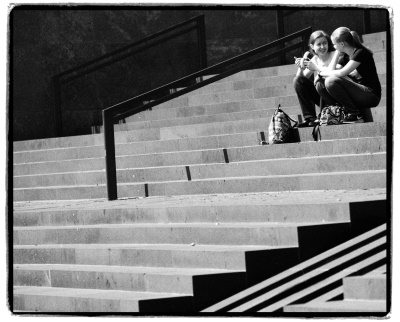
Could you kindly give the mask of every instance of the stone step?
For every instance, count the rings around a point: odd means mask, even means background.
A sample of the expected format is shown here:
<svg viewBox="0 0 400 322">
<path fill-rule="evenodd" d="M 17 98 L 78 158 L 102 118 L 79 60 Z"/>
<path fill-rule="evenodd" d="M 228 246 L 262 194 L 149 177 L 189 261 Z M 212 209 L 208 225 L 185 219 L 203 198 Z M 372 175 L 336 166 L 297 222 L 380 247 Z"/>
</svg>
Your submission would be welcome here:
<svg viewBox="0 0 400 322">
<path fill-rule="evenodd" d="M 294 191 L 317 190 L 367 189 L 382 188 L 386 187 L 386 170 L 370 170 L 368 171 L 355 171 L 328 173 L 285 175 L 278 176 L 276 175 L 261 177 L 250 177 L 215 179 L 200 180 L 194 181 L 182 181 L 156 182 L 148 184 L 142 183 L 120 183 L 118 186 L 118 194 L 119 198 L 130 198 L 151 196 L 198 195 L 237 193 L 246 193 L 283 191 L 287 190 Z M 51 200 L 91 199 L 106 198 L 106 185 L 99 185 L 61 186 L 55 186 L 13 189 L 13 195 L 14 201 Z"/>
<path fill-rule="evenodd" d="M 187 117 L 183 118 L 170 118 L 161 120 L 134 122 L 127 122 L 113 126 L 115 131 L 125 131 L 145 129 L 171 127 L 195 124 L 199 124 L 221 122 L 225 122 L 250 119 L 265 118 L 271 118 L 277 106 L 273 105 L 267 105 L 262 109 L 242 112 L 224 113 L 211 115 Z M 295 106 L 282 108 L 294 121 L 301 121 L 301 111 L 298 104 Z M 379 108 L 372 108 L 375 112 L 378 111 L 386 117 L 386 107 L 385 109 L 381 102 Z M 97 127 L 98 131 L 103 132 L 104 130 L 103 126 Z M 383 86 L 383 96 L 386 96 L 385 86 Z M 260 92 L 264 92 L 266 89 L 260 89 Z"/>
<path fill-rule="evenodd" d="M 197 245 L 167 244 L 84 244 L 50 245 L 33 246 L 21 245 L 15 245 L 13 251 L 13 259 L 15 264 L 63 264 L 86 265 L 113 265 L 135 267 L 162 267 L 196 269 L 200 268 L 234 270 L 248 270 L 252 263 L 252 259 L 257 258 L 258 266 L 262 266 L 262 261 L 258 255 L 262 255 L 272 269 L 271 256 L 278 256 L 294 262 L 293 258 L 298 258 L 298 247 L 263 246 L 251 245 Z"/>
<path fill-rule="evenodd" d="M 386 301 L 382 301 L 352 300 L 345 300 L 343 301 L 335 301 L 323 302 L 307 304 L 291 305 L 284 308 L 284 312 L 311 312 L 315 313 L 322 312 L 335 312 L 337 317 L 338 313 L 350 312 L 359 313 L 370 313 L 387 312 L 387 306 Z"/>
<path fill-rule="evenodd" d="M 386 286 L 387 284 L 387 276 L 384 274 L 370 274 L 362 276 L 354 276 L 343 279 L 343 283 L 344 295 L 345 300 L 386 300 L 387 290 Z"/>
<path fill-rule="evenodd" d="M 302 223 L 306 222 L 323 223 L 349 221 L 356 222 L 355 213 L 364 223 L 369 213 L 376 215 L 384 214 L 386 208 L 384 204 L 386 196 L 386 189 L 371 189 L 367 194 L 361 190 L 351 191 L 297 191 L 291 191 L 245 194 L 174 196 L 133 199 L 121 199 L 114 201 L 103 200 L 41 201 L 14 203 L 14 213 L 13 222 L 14 226 L 49 226 L 139 223 L 189 223 L 210 222 L 216 223 L 243 222 L 283 222 Z M 373 222 L 369 216 L 368 223 Z M 323 201 L 316 204 L 315 200 Z"/>
<path fill-rule="evenodd" d="M 14 264 L 13 269 L 13 284 L 16 286 L 30 286 L 64 288 L 83 289 L 117 290 L 143 292 L 160 293 L 170 293 L 186 295 L 198 295 L 199 290 L 194 283 L 198 283 L 206 288 L 212 289 L 212 281 L 217 277 L 228 283 L 236 284 L 236 289 L 245 287 L 245 272 L 234 270 L 201 268 L 147 267 L 114 266 L 106 265 L 83 265 L 31 264 Z"/>
<path fill-rule="evenodd" d="M 120 124 L 114 126 L 115 131 L 125 131 L 155 128 L 171 127 L 187 125 L 220 122 L 224 122 L 262 118 L 271 118 L 277 106 L 270 108 L 265 107 L 264 109 L 241 112 L 225 113 L 211 115 L 187 117 L 181 118 L 158 120 L 153 121 L 131 122 Z M 285 111 L 293 120 L 298 121 L 298 115 L 300 112 L 299 106 L 292 106 L 294 107 L 285 108 Z M 100 132 L 104 132 L 104 126 L 98 127 Z"/>
<path fill-rule="evenodd" d="M 92 135 L 76 136 L 72 137 L 44 139 L 38 140 L 23 141 L 13 142 L 13 151 L 15 152 L 57 148 L 68 148 L 82 146 L 104 146 L 104 137 L 100 134 L 94 134 Z M 162 133 L 164 129 L 147 129 L 149 130 L 129 131 L 117 131 L 115 134 L 115 140 L 116 144 L 127 143 L 138 141 L 150 141 L 163 139 L 167 139 Z M 284 110 L 286 106 L 298 106 L 298 101 L 297 96 L 293 95 L 291 96 L 279 97 L 275 97 L 275 106 L 281 105 Z M 264 127 L 269 125 L 270 119 L 269 118 L 265 121 Z M 383 99 L 380 106 L 387 101 Z M 213 123 L 214 125 L 218 125 L 220 123 Z M 190 127 L 200 127 L 198 125 Z M 231 122 L 224 122 L 229 124 Z"/>
<path fill-rule="evenodd" d="M 77 289 L 44 287 L 16 286 L 13 290 L 13 301 L 14 309 L 23 311 L 56 312 L 72 312 L 76 313 L 81 312 L 85 313 L 94 312 L 125 312 L 129 313 L 138 312 L 154 313 L 157 312 L 193 312 L 193 300 L 192 296 L 183 296 L 178 294 L 164 293 L 135 292 L 103 290 Z"/>
<path fill-rule="evenodd" d="M 229 82 L 234 82 L 245 81 L 251 79 L 262 78 L 266 77 L 287 76 L 291 75 L 293 78 L 297 71 L 297 66 L 293 64 L 278 66 L 258 69 L 248 70 L 243 71 L 227 77 L 218 81 L 212 84 L 217 84 Z M 376 65 L 378 74 L 386 73 L 386 61 L 383 54 L 379 53 L 377 56 Z M 386 51 L 386 48 L 383 48 L 382 42 L 373 44 L 368 47 L 374 52 L 379 52 Z M 208 76 L 210 77 L 205 77 L 206 79 L 212 77 L 213 75 Z"/>
<path fill-rule="evenodd" d="M 124 143 L 116 144 L 116 155 L 125 155 L 151 153 L 159 152 L 203 149 L 207 147 L 210 149 L 220 147 L 224 148 L 234 146 L 258 144 L 259 140 L 254 141 L 254 135 L 234 135 L 230 136 L 221 137 L 212 136 L 199 138 L 196 140 L 204 140 L 204 142 L 196 142 L 192 139 L 184 139 L 179 141 L 173 140 L 165 140 L 161 142 L 157 141 L 150 141 L 139 143 Z M 14 151 L 13 156 L 15 166 L 22 163 L 41 162 L 49 160 L 66 160 L 88 158 L 93 158 L 104 157 L 105 154 L 104 145 L 100 145 L 63 148 L 52 148 L 24 151 Z M 385 104 L 376 108 L 371 109 L 372 118 L 377 122 L 386 122 L 386 111 Z M 267 123 L 262 130 L 267 130 L 267 125 L 270 120 L 268 118 L 264 120 Z M 125 135 L 128 133 L 120 132 L 115 135 Z M 382 104 L 386 103 L 386 99 L 382 99 Z M 16 174 L 22 173 L 17 170 Z M 31 172 L 21 172 L 26 174 Z"/>
<path fill-rule="evenodd" d="M 268 76 L 263 76 L 259 73 L 255 75 L 248 74 L 248 79 L 236 80 L 229 77 L 224 81 L 220 81 L 200 88 L 180 97 L 188 97 L 188 101 L 189 106 L 197 100 L 191 100 L 191 97 L 207 94 L 213 94 L 231 92 L 247 89 L 270 87 L 271 94 L 277 91 L 278 93 L 287 87 L 288 90 L 293 88 L 293 79 L 296 74 L 297 68 L 293 65 L 294 72 L 288 75 Z M 379 74 L 381 80 L 386 84 L 386 51 L 380 51 L 374 54 L 374 58 Z M 180 104 L 185 102 L 181 99 Z M 223 98 L 226 96 L 220 96 Z"/>
<path fill-rule="evenodd" d="M 363 34 L 362 37 L 363 44 L 366 45 L 375 44 L 377 41 L 384 40 L 386 41 L 387 37 L 387 32 L 383 31 L 385 32 L 379 32 L 367 34 Z"/>
<path fill-rule="evenodd" d="M 266 146 L 258 145 L 220 149 L 179 151 L 162 153 L 131 155 L 120 156 L 116 158 L 117 169 L 141 168 L 146 167 L 156 167 L 178 165 L 186 166 L 196 164 L 205 164 L 259 160 L 264 160 L 280 158 L 310 157 L 314 156 L 348 154 L 371 153 L 386 152 L 386 137 L 382 136 L 372 137 L 320 141 L 317 145 L 313 142 L 292 143 L 284 145 L 272 145 Z M 91 158 L 90 160 L 86 159 L 79 159 L 65 160 L 19 164 L 14 164 L 14 186 L 21 176 L 42 174 L 49 173 L 60 173 L 82 171 L 89 171 L 104 170 L 104 158 Z M 64 156 L 68 157 L 67 152 Z"/>
<path fill-rule="evenodd" d="M 301 158 L 264 160 L 223 163 L 205 164 L 194 164 L 190 166 L 164 166 L 119 170 L 117 173 L 117 182 L 122 183 L 175 181 L 201 180 L 213 178 L 223 178 L 280 175 L 286 175 L 316 173 L 324 173 L 352 171 L 379 170 L 386 170 L 386 152 L 377 153 L 340 155 L 339 156 L 333 155 Z M 38 175 L 18 176 L 14 176 L 13 180 L 14 188 L 28 188 L 52 186 L 85 185 L 89 185 L 106 184 L 106 178 L 103 171 L 89 171 L 85 172 L 54 173 Z"/>
<path fill-rule="evenodd" d="M 184 107 L 195 107 L 202 106 L 206 107 L 210 105 L 223 104 L 251 100 L 264 100 L 266 108 L 276 108 L 280 103 L 283 106 L 299 106 L 297 95 L 295 93 L 292 83 L 290 84 L 266 87 L 264 84 L 266 78 L 262 78 L 262 80 L 249 82 L 248 85 L 243 85 L 244 89 L 240 89 L 222 92 L 208 93 L 197 95 L 188 93 L 191 96 L 185 97 L 186 96 L 176 98 L 152 108 L 152 110 L 166 110 L 178 108 L 181 109 Z M 386 73 L 386 66 L 378 66 L 380 74 Z M 386 85 L 382 85 L 382 96 L 386 97 Z M 131 118 L 127 118 L 127 122 L 130 122 Z M 386 78 L 386 74 L 381 76 Z"/>
<path fill-rule="evenodd" d="M 185 117 L 211 115 L 223 113 L 229 113 L 263 109 L 266 107 L 276 108 L 276 96 L 265 98 L 213 104 L 193 106 L 186 106 L 176 107 L 172 104 L 167 102 L 168 108 L 164 108 L 161 106 L 156 106 L 149 110 L 139 113 L 125 119 L 126 122 L 137 122 Z M 293 88 L 293 75 L 286 76 L 266 77 L 262 78 L 236 82 L 226 83 L 231 85 L 223 88 L 217 84 L 213 84 L 213 86 L 207 86 L 190 93 L 202 93 L 200 94 L 212 93 L 227 90 L 243 90 L 255 88 L 259 88 L 259 92 L 263 88 L 269 87 L 268 91 L 274 90 L 280 91 L 282 86 L 289 88 Z M 379 75 L 380 81 L 382 85 L 386 85 L 386 73 Z M 295 105 L 300 112 L 298 102 Z"/>
<path fill-rule="evenodd" d="M 160 244 L 175 244 L 196 245 L 200 244 L 209 245 L 251 245 L 284 246 L 294 247 L 298 245 L 297 228 L 302 225 L 306 226 L 306 223 L 221 223 L 217 225 L 213 223 L 176 223 L 164 224 L 160 223 L 156 225 L 143 223 L 144 224 L 128 224 L 68 226 L 14 227 L 14 245 L 62 244 L 147 244 L 151 243 Z"/>
<path fill-rule="evenodd" d="M 260 139 L 255 132 L 209 136 L 167 140 L 161 140 L 125 143 L 116 144 L 116 155 L 121 156 L 162 153 L 175 151 L 194 151 L 208 149 L 216 149 L 243 146 L 260 145 Z M 85 146 L 66 148 L 58 148 L 42 150 L 32 150 L 28 151 L 14 152 L 17 160 L 14 164 L 15 166 L 14 170 L 16 174 L 23 174 L 36 173 L 34 168 L 20 172 L 19 167 L 31 162 L 44 162 L 49 160 L 54 161 L 95 158 L 104 157 L 105 153 L 104 145 L 98 145 L 94 146 Z M 82 171 L 91 168 L 81 168 Z M 118 133 L 124 134 L 123 131 Z"/>
<path fill-rule="evenodd" d="M 315 296 L 320 296 L 327 292 L 327 287 L 339 282 L 345 277 L 350 275 L 355 271 L 357 272 L 380 262 L 386 258 L 386 251 L 381 249 L 386 242 L 386 238 L 384 235 L 386 231 L 386 225 L 378 225 L 378 226 L 357 237 L 343 243 L 339 243 L 337 247 L 332 248 L 295 266 L 272 277 L 206 309 L 205 312 L 274 312 L 295 303 L 302 303 L 312 301 Z"/>
<path fill-rule="evenodd" d="M 149 141 L 158 140 L 168 140 L 192 137 L 197 137 L 215 135 L 229 134 L 242 133 L 256 131 L 256 132 L 263 131 L 267 131 L 270 122 L 270 118 L 260 118 L 258 119 L 254 119 L 233 121 L 209 123 L 170 127 L 154 129 L 131 131 L 122 131 L 117 133 L 125 132 L 126 134 L 131 136 L 131 141 L 138 141 L 145 140 Z M 306 132 L 311 133 L 313 129 L 301 129 L 299 134 L 306 133 L 301 130 L 306 130 Z M 358 125 L 363 125 L 368 126 L 368 124 L 355 124 Z M 369 126 L 380 126 L 374 124 Z M 302 142 L 302 137 L 299 138 Z"/>
</svg>

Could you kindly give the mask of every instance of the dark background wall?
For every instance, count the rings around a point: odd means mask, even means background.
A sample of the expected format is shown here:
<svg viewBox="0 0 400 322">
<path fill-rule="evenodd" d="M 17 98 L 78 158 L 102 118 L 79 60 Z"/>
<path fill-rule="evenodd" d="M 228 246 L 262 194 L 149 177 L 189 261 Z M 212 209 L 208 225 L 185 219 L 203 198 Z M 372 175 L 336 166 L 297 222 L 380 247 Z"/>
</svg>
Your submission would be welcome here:
<svg viewBox="0 0 400 322">
<path fill-rule="evenodd" d="M 32 139 L 46 138 L 55 136 L 52 96 L 51 76 L 121 47 L 200 14 L 205 14 L 208 65 L 209 66 L 277 39 L 276 12 L 279 8 L 258 6 L 248 7 L 146 7 L 93 7 L 22 6 L 12 9 L 10 16 L 11 43 L 10 47 L 11 69 L 10 106 L 12 118 L 12 133 L 14 141 Z M 101 123 L 100 110 L 193 72 L 199 68 L 196 46 L 196 34 L 192 32 L 166 44 L 161 45 L 109 67 L 88 75 L 62 86 L 63 127 L 66 135 L 89 134 L 91 126 Z M 313 30 L 322 29 L 329 33 L 341 25 L 363 34 L 363 9 L 351 8 L 327 9 L 304 8 L 286 18 L 284 26 L 286 35 L 311 25 Z M 388 18 L 386 9 L 370 9 L 371 19 L 371 32 L 387 31 Z"/>
</svg>

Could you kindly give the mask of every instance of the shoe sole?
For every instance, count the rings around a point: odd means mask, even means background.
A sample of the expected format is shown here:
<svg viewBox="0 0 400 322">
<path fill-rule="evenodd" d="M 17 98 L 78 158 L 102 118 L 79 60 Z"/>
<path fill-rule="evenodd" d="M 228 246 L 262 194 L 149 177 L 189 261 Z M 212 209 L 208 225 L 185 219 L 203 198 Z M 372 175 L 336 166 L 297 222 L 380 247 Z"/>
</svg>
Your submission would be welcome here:
<svg viewBox="0 0 400 322">
<path fill-rule="evenodd" d="M 363 118 L 362 120 L 350 121 L 343 121 L 343 124 L 349 124 L 360 123 L 364 123 L 364 122 Z"/>
</svg>

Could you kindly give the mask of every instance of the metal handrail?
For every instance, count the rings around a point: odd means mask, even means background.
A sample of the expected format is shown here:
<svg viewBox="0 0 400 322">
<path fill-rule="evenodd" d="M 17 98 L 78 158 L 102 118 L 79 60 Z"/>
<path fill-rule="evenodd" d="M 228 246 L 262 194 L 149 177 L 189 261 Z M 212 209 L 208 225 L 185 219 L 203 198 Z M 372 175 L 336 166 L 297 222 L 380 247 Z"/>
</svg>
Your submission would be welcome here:
<svg viewBox="0 0 400 322">
<path fill-rule="evenodd" d="M 95 71 L 143 51 L 193 30 L 197 30 L 198 46 L 200 65 L 201 70 L 207 66 L 205 38 L 205 27 L 204 14 L 189 19 L 128 45 L 101 56 L 53 76 L 51 80 L 54 94 L 54 113 L 57 136 L 62 136 L 61 96 L 61 85 L 69 82 Z M 195 23 L 195 25 L 169 35 L 165 37 L 166 34 L 174 31 L 191 23 Z M 148 44 L 139 48 L 138 47 L 147 43 Z M 120 55 L 120 54 L 129 51 L 131 52 Z M 149 42 L 155 40 L 154 42 L 149 44 Z M 162 39 L 156 39 L 162 37 L 165 36 Z"/>
<path fill-rule="evenodd" d="M 107 188 L 108 200 L 117 200 L 117 188 L 116 165 L 115 148 L 114 127 L 114 123 L 122 119 L 140 112 L 204 86 L 226 77 L 257 64 L 279 56 L 284 53 L 288 52 L 299 47 L 306 51 L 308 38 L 311 33 L 311 27 L 309 27 L 257 48 L 245 53 L 232 58 L 220 63 L 204 69 L 143 94 L 110 107 L 102 111 L 103 119 L 105 146 L 106 154 L 105 158 L 106 162 Z M 148 96 L 165 92 L 165 90 L 174 88 L 186 81 L 191 80 L 195 80 L 202 76 L 210 75 L 221 69 L 238 62 L 242 63 L 206 80 L 202 80 L 195 84 L 157 99 L 149 103 L 143 103 L 143 99 Z M 247 62 L 243 62 L 244 59 L 252 57 L 276 46 L 279 46 L 299 37 L 303 38 L 301 41 L 278 50 L 265 56 Z M 135 106 L 138 102 L 140 106 Z"/>
</svg>

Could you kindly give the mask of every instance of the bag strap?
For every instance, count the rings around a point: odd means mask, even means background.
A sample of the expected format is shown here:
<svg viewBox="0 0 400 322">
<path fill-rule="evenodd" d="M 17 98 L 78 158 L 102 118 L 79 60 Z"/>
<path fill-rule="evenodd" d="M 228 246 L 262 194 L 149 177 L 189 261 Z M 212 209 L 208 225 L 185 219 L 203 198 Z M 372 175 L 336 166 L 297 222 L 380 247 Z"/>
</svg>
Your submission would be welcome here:
<svg viewBox="0 0 400 322">
<path fill-rule="evenodd" d="M 277 109 L 275 110 L 274 115 L 275 115 L 277 111 L 279 111 L 283 113 L 289 120 L 295 123 L 293 126 L 294 128 L 298 123 L 298 121 L 293 120 L 291 117 L 280 108 L 282 106 L 279 104 Z"/>
<path fill-rule="evenodd" d="M 312 133 L 312 135 L 314 139 L 314 141 L 318 141 L 318 136 L 320 141 L 321 141 L 320 125 L 321 124 L 318 124 L 314 126 Z"/>
</svg>

